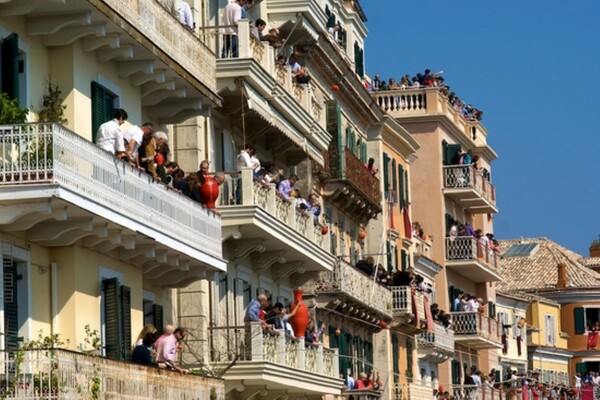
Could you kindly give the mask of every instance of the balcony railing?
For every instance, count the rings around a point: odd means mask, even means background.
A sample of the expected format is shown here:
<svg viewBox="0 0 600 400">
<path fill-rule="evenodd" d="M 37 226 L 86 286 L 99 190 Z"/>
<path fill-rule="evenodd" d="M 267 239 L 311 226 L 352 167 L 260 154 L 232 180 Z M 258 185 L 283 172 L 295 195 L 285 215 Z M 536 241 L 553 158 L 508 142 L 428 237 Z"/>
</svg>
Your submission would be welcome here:
<svg viewBox="0 0 600 400">
<path fill-rule="evenodd" d="M 100 204 L 125 217 L 133 219 L 139 224 L 150 225 L 154 229 L 154 221 L 160 221 L 160 230 L 167 235 L 185 243 L 196 249 L 221 257 L 221 230 L 220 217 L 185 196 L 168 189 L 163 185 L 153 183 L 152 177 L 135 169 L 78 135 L 58 124 L 26 124 L 0 127 L 0 187 L 18 187 L 26 190 L 41 184 L 57 185 L 94 203 Z"/>
<path fill-rule="evenodd" d="M 218 327 L 209 328 L 209 346 L 212 363 L 217 366 L 221 365 L 227 368 L 233 363 L 254 362 L 265 362 L 304 371 L 336 378 L 339 376 L 339 369 L 338 350 L 325 348 L 322 343 L 305 346 L 304 337 L 294 338 L 287 338 L 282 330 L 264 332 L 260 322 L 251 322 L 244 326 Z"/>
<path fill-rule="evenodd" d="M 369 389 L 356 389 L 352 390 L 347 390 L 341 393 L 344 400 L 378 400 L 382 399 L 383 392 Z"/>
<path fill-rule="evenodd" d="M 498 322 L 494 319 L 486 316 L 478 312 L 453 312 L 452 315 L 453 326 L 456 340 L 458 340 L 460 336 L 477 336 L 490 341 L 500 343 L 500 339 Z"/>
<path fill-rule="evenodd" d="M 471 165 L 451 165 L 443 167 L 444 175 L 444 189 L 471 189 L 478 193 L 483 198 L 492 205 L 496 205 L 495 187 L 488 179 L 484 177 L 482 173 L 476 169 Z"/>
<path fill-rule="evenodd" d="M 392 400 L 424 400 L 433 398 L 433 388 L 426 386 L 421 385 L 414 383 L 409 383 L 405 384 L 397 384 L 392 387 Z"/>
<path fill-rule="evenodd" d="M 470 236 L 461 236 L 457 237 L 446 237 L 446 261 L 469 260 L 477 261 L 481 263 L 487 268 L 495 272 L 497 271 L 497 263 L 498 255 L 477 239 L 477 238 Z"/>
<path fill-rule="evenodd" d="M 392 294 L 389 288 L 376 283 L 373 278 L 365 274 L 342 260 L 335 266 L 333 271 L 320 272 L 315 291 L 318 293 L 344 293 L 350 296 L 359 302 L 387 315 L 391 318 L 392 314 L 390 308 L 392 305 Z"/>
<path fill-rule="evenodd" d="M 413 243 L 414 247 L 413 249 L 413 253 L 416 254 L 427 257 L 428 258 L 432 258 L 432 247 L 431 240 L 426 241 L 417 236 L 413 236 Z"/>
<path fill-rule="evenodd" d="M 160 49 L 179 64 L 193 76 L 200 80 L 207 87 L 216 92 L 216 57 L 195 34 L 180 23 L 157 1 L 145 1 L 101 0 L 139 31 L 154 44 L 156 48 Z"/>
<path fill-rule="evenodd" d="M 328 252 L 330 246 L 329 233 L 323 234 L 323 225 L 314 219 L 311 213 L 298 210 L 292 200 L 285 200 L 278 195 L 274 184 L 268 184 L 256 181 L 250 168 L 246 168 L 239 172 L 226 173 L 226 184 L 222 186 L 219 201 L 219 209 L 224 212 L 229 208 L 236 207 L 239 200 L 241 206 L 258 206 L 278 219 L 312 242 Z"/>
<path fill-rule="evenodd" d="M 425 314 L 424 297 L 423 293 L 416 291 L 409 286 L 392 286 L 390 288 L 392 292 L 392 312 L 394 316 L 409 315 L 413 315 L 417 314 L 419 320 L 425 320 Z"/>
<path fill-rule="evenodd" d="M 356 155 L 349 149 L 349 148 L 345 147 L 340 150 L 337 149 L 329 150 L 325 157 L 325 171 L 330 174 L 333 179 L 344 179 L 349 181 L 358 190 L 372 203 L 380 207 L 381 199 L 382 196 L 379 179 L 372 175 Z"/>
<path fill-rule="evenodd" d="M 454 352 L 454 331 L 451 329 L 447 329 L 442 325 L 438 323 L 434 323 L 434 332 L 421 332 L 417 337 L 417 341 L 419 350 L 439 352 L 446 354 L 450 354 Z"/>
<path fill-rule="evenodd" d="M 24 351 L 22 362 L 15 352 L 1 352 L 0 390 L 4 399 L 35 400 L 48 400 L 65 399 L 82 400 L 92 398 L 124 398 L 134 400 L 154 398 L 159 399 L 208 398 L 223 398 L 225 394 L 222 380 L 191 375 L 184 375 L 180 373 L 136 364 L 115 361 L 64 350 L 34 350 Z M 95 382 L 99 383 L 99 388 L 94 387 Z"/>
</svg>

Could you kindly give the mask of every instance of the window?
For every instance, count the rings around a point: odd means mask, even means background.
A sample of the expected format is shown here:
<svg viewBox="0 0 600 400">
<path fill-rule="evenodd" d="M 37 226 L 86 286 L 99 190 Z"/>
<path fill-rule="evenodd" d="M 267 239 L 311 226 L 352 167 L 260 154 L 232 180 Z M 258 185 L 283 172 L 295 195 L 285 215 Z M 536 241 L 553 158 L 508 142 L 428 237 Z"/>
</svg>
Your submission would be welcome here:
<svg viewBox="0 0 600 400">
<path fill-rule="evenodd" d="M 115 101 L 117 100 L 118 96 L 113 93 L 103 86 L 96 82 L 92 82 L 91 86 L 92 100 L 92 141 L 95 142 L 98 129 L 100 125 L 112 118 L 113 111 L 115 107 Z"/>
<path fill-rule="evenodd" d="M 2 293 L 0 296 L 2 303 L 0 306 L 3 310 L 3 317 L 0 321 L 0 330 L 2 334 L 0 337 L 0 342 L 4 345 L 3 350 L 15 350 L 19 348 L 19 344 L 25 339 L 29 339 L 31 336 L 30 316 L 31 290 L 29 274 L 30 265 L 29 261 L 30 255 L 28 250 L 22 249 L 0 241 L 0 258 L 2 261 L 2 270 L 0 286 Z"/>
<path fill-rule="evenodd" d="M 398 383 L 400 375 L 399 358 L 399 343 L 398 338 L 394 333 L 392 336 L 392 351 L 393 373 L 393 377 L 394 383 Z"/>
<path fill-rule="evenodd" d="M 546 314 L 545 317 L 545 327 L 546 341 L 546 345 L 552 346 L 556 345 L 556 328 L 554 316 Z"/>
<path fill-rule="evenodd" d="M 104 337 L 103 339 L 105 357 L 113 359 L 120 360 L 129 359 L 131 346 L 131 291 L 129 287 L 120 284 L 119 278 L 115 277 L 102 280 L 102 297 Z"/>
<path fill-rule="evenodd" d="M 1 77 L 0 82 L 2 91 L 8 94 L 12 98 L 19 98 L 20 93 L 19 86 L 19 60 L 18 37 L 17 33 L 14 33 L 4 38 L 1 44 L 1 66 Z"/>
<path fill-rule="evenodd" d="M 4 338 L 6 350 L 17 350 L 19 347 L 19 333 L 18 306 L 17 263 L 11 258 L 3 257 L 3 294 L 4 316 Z"/>
<path fill-rule="evenodd" d="M 163 318 L 164 313 L 163 306 L 155 303 L 154 300 L 154 293 L 144 291 L 143 307 L 144 313 L 144 325 L 151 324 L 155 326 L 158 332 L 163 332 L 164 325 Z"/>
</svg>

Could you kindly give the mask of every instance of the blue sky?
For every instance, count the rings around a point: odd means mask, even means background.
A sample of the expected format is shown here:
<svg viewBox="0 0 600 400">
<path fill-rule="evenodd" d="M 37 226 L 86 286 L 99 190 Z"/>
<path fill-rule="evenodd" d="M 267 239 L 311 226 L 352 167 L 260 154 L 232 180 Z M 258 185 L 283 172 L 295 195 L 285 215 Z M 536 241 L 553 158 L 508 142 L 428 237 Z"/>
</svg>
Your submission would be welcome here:
<svg viewBox="0 0 600 400">
<path fill-rule="evenodd" d="M 596 118 L 600 113 L 600 31 L 598 27 L 600 1 L 567 2 L 554 0 L 519 1 L 515 0 L 495 1 L 401 0 L 362 0 L 361 4 L 367 17 L 368 34 L 365 53 L 367 73 L 372 76 L 377 72 L 385 79 L 394 76 L 397 80 L 404 74 L 414 75 L 428 67 L 433 71 L 443 70 L 446 81 L 461 99 L 484 111 L 483 122 L 489 133 L 488 142 L 500 157 L 492 165 L 493 182 L 497 188 L 499 212 L 495 219 L 495 235 L 501 239 L 545 236 L 582 255 L 589 256 L 589 244 L 600 235 L 600 132 Z"/>
</svg>

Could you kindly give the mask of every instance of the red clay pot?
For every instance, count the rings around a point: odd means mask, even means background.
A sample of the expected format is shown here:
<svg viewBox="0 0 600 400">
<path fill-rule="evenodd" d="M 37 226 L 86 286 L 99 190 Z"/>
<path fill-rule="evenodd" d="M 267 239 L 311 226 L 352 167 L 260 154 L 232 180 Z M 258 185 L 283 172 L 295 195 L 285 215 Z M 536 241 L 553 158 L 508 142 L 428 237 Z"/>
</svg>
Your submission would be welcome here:
<svg viewBox="0 0 600 400">
<path fill-rule="evenodd" d="M 295 314 L 291 319 L 290 317 L 290 323 L 296 337 L 304 337 L 305 335 L 309 320 L 309 314 L 308 307 L 304 304 L 303 299 L 303 292 L 301 289 L 294 290 L 294 302 L 292 305 L 291 311 L 298 307 L 298 309 Z"/>
<path fill-rule="evenodd" d="M 199 188 L 203 203 L 206 207 L 211 209 L 215 207 L 215 202 L 219 195 L 219 191 L 218 184 L 211 175 L 210 176 L 205 176 L 205 183 L 201 184 Z"/>
</svg>

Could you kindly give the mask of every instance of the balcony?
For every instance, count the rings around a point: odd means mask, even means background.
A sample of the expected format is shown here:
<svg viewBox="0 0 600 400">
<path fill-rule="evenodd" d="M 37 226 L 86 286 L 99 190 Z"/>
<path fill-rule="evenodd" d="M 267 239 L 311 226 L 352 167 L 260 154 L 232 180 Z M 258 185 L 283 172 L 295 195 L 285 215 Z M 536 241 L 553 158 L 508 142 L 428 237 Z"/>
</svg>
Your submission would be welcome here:
<svg viewBox="0 0 600 400">
<path fill-rule="evenodd" d="M 339 395 L 344 381 L 339 379 L 339 365 L 337 349 L 327 349 L 321 344 L 305 346 L 304 338 L 287 339 L 281 330 L 278 334 L 264 333 L 260 323 L 250 323 L 245 326 L 209 328 L 209 347 L 211 363 L 210 368 L 224 374 L 226 392 L 233 390 L 244 392 L 241 396 L 246 399 L 255 390 L 264 390 L 271 395 L 280 394 L 292 395 L 301 393 L 310 398 L 326 394 Z"/>
<path fill-rule="evenodd" d="M 364 222 L 367 222 L 381 212 L 382 191 L 379 179 L 372 175 L 359 159 L 346 147 L 339 149 L 330 149 L 325 154 L 325 166 L 321 178 L 324 182 L 324 194 L 335 204 L 345 212 Z"/>
<path fill-rule="evenodd" d="M 409 286 L 390 286 L 392 294 L 392 309 L 393 317 L 392 328 L 408 334 L 413 334 L 421 330 L 421 322 L 426 319 L 425 312 L 425 302 L 423 293 L 416 291 Z"/>
<path fill-rule="evenodd" d="M 484 246 L 478 239 L 470 236 L 456 237 L 456 238 L 446 237 L 446 267 L 468 278 L 474 282 L 490 282 L 501 280 L 498 269 L 498 255 Z"/>
<path fill-rule="evenodd" d="M 207 270 L 223 271 L 226 263 L 222 260 L 220 219 L 212 212 L 186 197 L 153 182 L 150 176 L 130 167 L 71 131 L 57 124 L 27 124 L 0 127 L 0 201 L 3 209 L 0 218 L 0 230 L 7 232 L 22 232 L 28 241 L 47 247 L 69 246 L 79 241 L 84 246 L 104 253 L 114 250 L 116 258 L 141 266 L 145 279 L 153 280 L 160 286 L 184 286 L 201 277 Z"/>
<path fill-rule="evenodd" d="M 392 393 L 391 400 L 425 400 L 433 398 L 433 388 L 418 384 L 414 383 L 409 383 L 407 384 L 397 384 L 392 387 Z"/>
<path fill-rule="evenodd" d="M 275 185 L 259 183 L 253 179 L 252 170 L 247 168 L 238 173 L 232 173 L 227 176 L 226 184 L 222 187 L 218 209 L 221 215 L 224 242 L 231 239 L 231 257 L 243 257 L 252 252 L 256 253 L 252 260 L 255 268 L 262 269 L 279 264 L 285 264 L 285 268 L 276 268 L 275 274 L 281 278 L 293 273 L 302 273 L 310 271 L 331 271 L 335 262 L 335 257 L 329 252 L 330 234 L 322 234 L 323 225 L 316 223 L 310 213 L 302 212 L 297 209 L 292 201 L 286 200 L 277 195 Z M 236 192 L 239 188 L 241 195 L 240 204 L 236 204 Z"/>
<path fill-rule="evenodd" d="M 380 91 L 371 93 L 380 108 L 394 118 L 401 119 L 404 125 L 426 121 L 436 121 L 449 126 L 460 135 L 464 135 L 480 153 L 490 160 L 498 157 L 487 143 L 487 132 L 481 122 L 468 120 L 458 111 L 453 108 L 448 99 L 438 88 L 411 88 Z"/>
<path fill-rule="evenodd" d="M 383 392 L 379 391 L 367 389 L 356 389 L 352 390 L 347 390 L 341 393 L 344 400 L 379 400 L 383 398 Z"/>
<path fill-rule="evenodd" d="M 17 365 L 17 352 L 2 352 L 2 370 L 0 388 L 4 399 L 37 399 L 46 400 L 65 399 L 82 400 L 101 396 L 98 398 L 124 398 L 135 400 L 154 398 L 197 398 L 208 399 L 213 397 L 224 398 L 224 387 L 221 379 L 202 377 L 191 374 L 186 375 L 161 369 L 90 356 L 65 350 L 51 349 L 53 350 L 28 350 L 23 353 L 23 361 Z M 100 383 L 98 390 L 93 387 L 96 380 Z M 15 372 L 20 368 L 20 373 Z"/>
<path fill-rule="evenodd" d="M 324 91 L 316 81 L 309 85 L 296 83 L 292 79 L 290 68 L 276 64 L 276 50 L 266 42 L 261 42 L 249 34 L 249 20 L 240 20 L 239 25 L 239 58 L 221 58 L 216 61 L 217 69 L 216 75 L 219 93 L 225 100 L 224 114 L 230 114 L 235 126 L 242 126 L 240 108 L 244 107 L 248 112 L 244 114 L 244 123 L 247 132 L 264 132 L 252 138 L 253 144 L 262 146 L 287 157 L 287 164 L 294 164 L 308 156 L 322 164 L 323 154 L 331 140 L 331 136 L 325 128 Z M 220 55 L 222 45 L 222 35 L 214 31 L 215 36 L 209 36 L 207 30 L 206 34 L 213 42 L 209 45 Z"/>
<path fill-rule="evenodd" d="M 451 312 L 454 330 L 454 339 L 456 344 L 460 344 L 475 349 L 490 349 L 502 347 L 498 324 L 496 320 L 477 312 Z"/>
<path fill-rule="evenodd" d="M 454 354 L 454 334 L 453 330 L 445 329 L 443 325 L 436 323 L 434 325 L 434 332 L 422 331 L 417 337 L 417 341 L 418 355 L 421 360 L 437 363 L 443 362 Z"/>
<path fill-rule="evenodd" d="M 364 320 L 375 325 L 381 321 L 388 322 L 392 319 L 392 293 L 389 288 L 376 283 L 371 277 L 344 261 L 336 263 L 333 271 L 321 272 L 315 285 L 316 300 L 327 308 L 335 310 L 341 314 Z"/>
<path fill-rule="evenodd" d="M 132 85 L 140 88 L 143 105 L 149 107 L 149 113 L 154 119 L 166 123 L 178 122 L 192 115 L 198 115 L 203 106 L 220 106 L 222 102 L 216 91 L 216 57 L 192 32 L 180 23 L 156 0 L 143 1 L 99 0 L 93 2 L 82 0 L 59 1 L 17 0 L 2 0 L 0 4 L 0 16 L 23 17 L 24 30 L 18 35 L 39 38 L 44 46 L 51 47 L 72 45 L 81 38 L 80 51 L 95 53 L 98 64 L 118 61 L 119 76 L 130 81 Z"/>
<path fill-rule="evenodd" d="M 495 188 L 488 179 L 483 176 L 481 172 L 477 170 L 471 165 L 452 165 L 443 167 L 444 183 L 444 194 L 453 200 L 462 207 L 472 213 L 497 213 L 495 193 Z"/>
<path fill-rule="evenodd" d="M 412 249 L 415 256 L 423 256 L 429 259 L 432 259 L 432 245 L 431 240 L 424 240 L 417 236 L 413 236 L 412 239 L 413 245 Z"/>
</svg>

